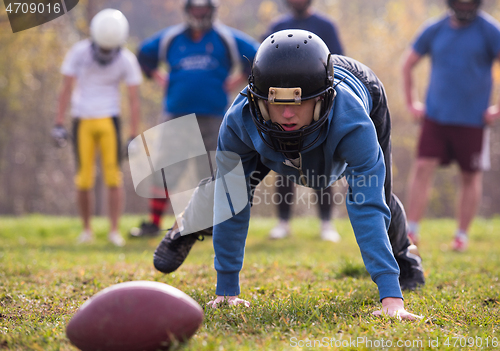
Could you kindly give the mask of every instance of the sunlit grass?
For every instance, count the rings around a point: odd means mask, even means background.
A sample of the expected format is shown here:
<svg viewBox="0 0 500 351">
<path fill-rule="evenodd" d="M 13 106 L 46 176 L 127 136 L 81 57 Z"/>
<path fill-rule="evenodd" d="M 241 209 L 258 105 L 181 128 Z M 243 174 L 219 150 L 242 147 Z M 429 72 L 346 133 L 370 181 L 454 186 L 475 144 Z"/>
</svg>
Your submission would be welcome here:
<svg viewBox="0 0 500 351">
<path fill-rule="evenodd" d="M 266 235 L 275 223 L 274 219 L 256 218 L 252 220 L 247 243 L 244 269 L 241 274 L 242 296 L 253 304 L 247 309 L 242 307 L 206 308 L 206 303 L 214 297 L 215 276 L 211 238 L 196 244 L 184 265 L 172 275 L 164 275 L 155 271 L 152 265 L 152 254 L 160 238 L 129 240 L 124 248 L 117 248 L 106 241 L 107 221 L 100 217 L 93 222 L 97 238 L 95 244 L 75 245 L 81 227 L 77 218 L 31 216 L 0 219 L 0 350 L 76 350 L 65 337 L 65 327 L 80 305 L 91 296 L 108 286 L 130 280 L 155 280 L 175 286 L 193 297 L 205 310 L 205 320 L 196 335 L 185 345 L 177 346 L 184 350 L 296 350 L 301 348 L 314 350 L 343 349 L 481 349 L 498 349 L 500 345 L 500 219 L 476 220 L 471 231 L 471 248 L 462 255 L 451 251 L 448 246 L 452 238 L 455 223 L 450 220 L 433 220 L 422 223 L 422 243 L 420 248 L 428 284 L 423 289 L 405 294 L 406 308 L 425 317 L 421 322 L 400 322 L 394 319 L 373 317 L 370 313 L 380 307 L 377 289 L 364 268 L 348 219 L 337 220 L 336 226 L 343 238 L 339 244 L 325 243 L 319 239 L 319 222 L 312 218 L 295 219 L 292 223 L 293 236 L 283 241 L 269 241 Z M 125 217 L 121 222 L 123 232 L 140 221 L 138 217 Z M 171 221 L 169 217 L 164 223 L 167 228 Z"/>
</svg>

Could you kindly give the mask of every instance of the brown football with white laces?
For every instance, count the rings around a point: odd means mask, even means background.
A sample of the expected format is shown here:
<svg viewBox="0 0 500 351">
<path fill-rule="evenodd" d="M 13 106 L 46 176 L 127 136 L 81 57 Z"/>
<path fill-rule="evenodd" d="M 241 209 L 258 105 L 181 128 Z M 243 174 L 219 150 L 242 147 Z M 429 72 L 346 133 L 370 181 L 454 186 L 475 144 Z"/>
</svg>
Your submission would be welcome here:
<svg viewBox="0 0 500 351">
<path fill-rule="evenodd" d="M 166 350 L 174 340 L 181 341 L 186 341 L 194 334 L 201 324 L 203 319 L 203 311 L 199 304 L 183 292 L 169 285 L 157 282 L 143 281 L 135 281 L 117 284 L 101 291 L 84 303 L 70 321 L 66 329 L 66 333 L 70 341 L 77 347 L 83 351 L 147 351 Z"/>
</svg>

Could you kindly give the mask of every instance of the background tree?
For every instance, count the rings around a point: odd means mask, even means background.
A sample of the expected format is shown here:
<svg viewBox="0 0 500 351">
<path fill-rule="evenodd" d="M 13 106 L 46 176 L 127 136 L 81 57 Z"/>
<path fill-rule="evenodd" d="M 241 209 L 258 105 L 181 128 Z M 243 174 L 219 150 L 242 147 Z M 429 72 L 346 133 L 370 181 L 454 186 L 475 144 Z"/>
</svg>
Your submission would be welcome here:
<svg viewBox="0 0 500 351">
<path fill-rule="evenodd" d="M 167 26 L 180 23 L 183 13 L 179 0 L 146 0 L 142 1 L 122 0 L 80 0 L 79 5 L 67 15 L 41 26 L 13 34 L 4 11 L 0 11 L 0 46 L 2 50 L 0 57 L 0 214 L 19 214 L 37 212 L 47 214 L 76 214 L 75 196 L 72 184 L 75 168 L 71 147 L 56 150 L 49 136 L 57 106 L 57 97 L 61 82 L 60 66 L 67 51 L 75 42 L 88 36 L 88 20 L 100 10 L 107 7 L 120 9 L 128 18 L 132 32 L 127 45 L 134 53 L 140 41 Z M 429 18 L 442 15 L 446 9 L 445 0 L 315 0 L 314 7 L 336 21 L 347 55 L 364 62 L 374 70 L 384 83 L 389 99 L 393 123 L 394 190 L 403 199 L 409 171 L 415 150 L 418 128 L 405 108 L 400 71 L 400 59 L 403 52 L 410 44 L 422 24 Z M 218 16 L 224 23 L 241 30 L 258 39 L 263 35 L 270 22 L 287 11 L 283 0 L 222 0 Z M 496 185 L 500 175 L 500 126 L 493 126 L 491 136 L 492 170 L 484 174 L 484 192 L 480 215 L 487 216 L 500 213 L 500 190 Z M 454 214 L 455 183 L 449 181 L 454 173 L 444 168 L 438 172 L 432 194 L 428 214 L 434 216 L 450 216 Z M 143 120 L 141 129 L 145 130 L 157 123 L 161 110 L 162 90 L 153 82 L 147 81 L 141 87 Z M 144 212 L 148 203 L 134 194 L 127 162 L 123 163 L 125 179 L 127 212 Z M 420 95 L 424 97 L 429 71 L 429 61 L 425 60 L 415 71 Z M 484 0 L 483 9 L 500 21 L 500 0 Z M 128 133 L 128 107 L 125 100 L 123 107 L 124 135 Z M 495 84 L 500 84 L 500 68 L 496 64 L 494 70 Z M 495 101 L 500 92 L 494 90 L 493 97 Z"/>
</svg>

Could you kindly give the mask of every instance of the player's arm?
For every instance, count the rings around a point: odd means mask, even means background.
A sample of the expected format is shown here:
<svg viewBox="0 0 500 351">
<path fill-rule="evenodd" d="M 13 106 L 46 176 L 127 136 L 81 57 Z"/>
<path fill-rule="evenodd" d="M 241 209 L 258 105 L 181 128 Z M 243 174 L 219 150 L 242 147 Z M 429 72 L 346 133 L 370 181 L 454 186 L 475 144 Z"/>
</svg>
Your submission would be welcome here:
<svg viewBox="0 0 500 351">
<path fill-rule="evenodd" d="M 415 87 L 413 81 L 413 69 L 421 59 L 423 57 L 414 50 L 415 49 L 409 48 L 403 56 L 402 74 L 403 76 L 403 87 L 405 96 L 405 100 L 407 108 L 411 112 L 417 122 L 421 121 L 425 116 L 425 107 L 423 103 L 419 101 Z"/>
<path fill-rule="evenodd" d="M 65 116 L 71 97 L 75 79 L 73 76 L 63 75 L 63 81 L 61 90 L 59 95 L 58 108 L 57 115 L 54 124 L 57 126 L 61 126 L 64 124 Z"/>
<path fill-rule="evenodd" d="M 138 135 L 138 128 L 140 117 L 140 106 L 139 89 L 139 85 L 129 85 L 128 88 L 128 93 L 130 108 L 131 119 L 130 134 L 130 139 L 131 139 Z"/>
<path fill-rule="evenodd" d="M 375 129 L 368 116 L 355 118 L 357 113 L 351 110 L 349 116 L 345 115 L 344 120 L 339 122 L 345 125 L 344 136 L 338 146 L 339 155 L 344 159 L 348 165 L 345 174 L 349 187 L 346 205 L 351 223 L 367 270 L 378 288 L 382 305 L 382 309 L 374 313 L 375 315 L 386 314 L 406 319 L 418 319 L 419 317 L 405 311 L 403 297 L 399 283 L 399 268 L 392 252 L 387 232 L 390 221 L 390 211 L 385 202 L 384 195 L 385 167 L 383 154 L 377 141 Z"/>
<path fill-rule="evenodd" d="M 168 83 L 168 75 L 159 69 L 160 61 L 159 55 L 161 40 L 163 36 L 163 32 L 160 32 L 151 38 L 146 40 L 141 44 L 137 53 L 137 58 L 141 69 L 147 78 L 154 79 L 161 87 L 166 88 Z M 167 61 L 167 56 L 161 59 Z"/>
<path fill-rule="evenodd" d="M 252 63 L 256 53 L 259 46 L 258 42 L 248 35 L 242 32 L 232 29 L 240 56 L 241 71 L 235 73 L 229 76 L 224 83 L 224 88 L 226 92 L 230 93 L 238 89 L 247 82 L 249 74 L 251 73 L 251 61 Z"/>
<path fill-rule="evenodd" d="M 214 264 L 217 274 L 216 299 L 208 303 L 213 307 L 217 307 L 218 304 L 226 300 L 230 305 L 242 304 L 249 306 L 248 302 L 237 297 L 240 293 L 239 275 L 243 265 L 245 244 L 248 231 L 250 216 L 250 202 L 246 204 L 243 210 L 224 221 L 218 220 L 227 205 L 227 199 L 223 182 L 218 180 L 215 185 L 214 219 L 219 223 L 214 225 L 213 230 L 213 243 L 215 255 Z M 228 170 L 224 170 L 224 163 L 232 163 L 232 161 L 225 161 L 223 156 L 217 158 L 218 176 L 219 179 Z M 245 174 L 249 171 L 250 165 L 243 160 L 243 166 Z M 247 176 L 245 180 L 245 185 L 249 197 L 249 177 Z"/>
<path fill-rule="evenodd" d="M 217 272 L 216 298 L 207 304 L 216 307 L 221 302 L 226 300 L 232 305 L 239 304 L 250 305 L 247 301 L 237 298 L 240 293 L 239 274 L 243 265 L 245 244 L 248 231 L 250 216 L 250 202 L 248 201 L 242 210 L 226 220 L 222 220 L 227 203 L 223 181 L 217 181 L 215 185 L 215 192 L 213 238 L 213 245 L 215 253 L 214 265 Z M 228 174 L 232 171 L 234 165 L 241 161 L 245 177 L 246 192 L 249 200 L 251 193 L 250 181 L 255 177 L 262 179 L 254 173 L 259 157 L 256 151 L 250 147 L 251 140 L 245 140 L 249 137 L 244 130 L 244 126 L 240 125 L 231 118 L 232 110 L 237 114 L 242 112 L 236 106 L 236 102 L 227 113 L 221 126 L 219 134 L 217 159 L 218 177 Z"/>
<path fill-rule="evenodd" d="M 483 121 L 484 119 L 485 124 L 489 125 L 493 124 L 496 120 L 500 119 L 500 96 L 498 97 L 497 98 L 497 103 L 492 105 L 488 107 L 483 116 Z M 500 52 L 497 56 L 497 62 L 500 62 Z"/>
<path fill-rule="evenodd" d="M 154 37 L 150 39 L 143 42 L 140 47 L 137 54 L 137 58 L 142 71 L 147 78 L 152 79 L 156 82 L 165 90 L 168 84 L 168 74 L 159 69 L 160 60 L 159 59 L 159 52 L 160 48 L 161 34 L 159 34 Z"/>
<path fill-rule="evenodd" d="M 75 77 L 68 75 L 63 75 L 63 81 L 61 90 L 59 95 L 58 108 L 57 113 L 51 133 L 52 138 L 54 142 L 57 147 L 62 147 L 66 146 L 69 138 L 69 134 L 65 128 L 64 123 L 66 111 L 70 103 Z"/>
</svg>

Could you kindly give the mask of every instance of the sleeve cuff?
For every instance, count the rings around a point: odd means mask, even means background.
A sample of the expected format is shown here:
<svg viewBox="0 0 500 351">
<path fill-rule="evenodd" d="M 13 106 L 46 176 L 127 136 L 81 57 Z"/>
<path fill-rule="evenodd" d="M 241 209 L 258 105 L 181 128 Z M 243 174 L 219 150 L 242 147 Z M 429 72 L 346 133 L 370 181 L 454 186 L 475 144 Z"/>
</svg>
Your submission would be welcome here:
<svg viewBox="0 0 500 351">
<path fill-rule="evenodd" d="M 240 294 L 239 277 L 239 272 L 229 273 L 217 272 L 217 280 L 216 295 L 223 296 L 236 296 Z"/>
<path fill-rule="evenodd" d="M 398 276 L 397 274 L 382 274 L 376 278 L 375 282 L 378 287 L 380 297 L 380 301 L 385 298 L 388 297 L 400 298 L 403 299 L 403 297 L 400 286 Z"/>
</svg>

